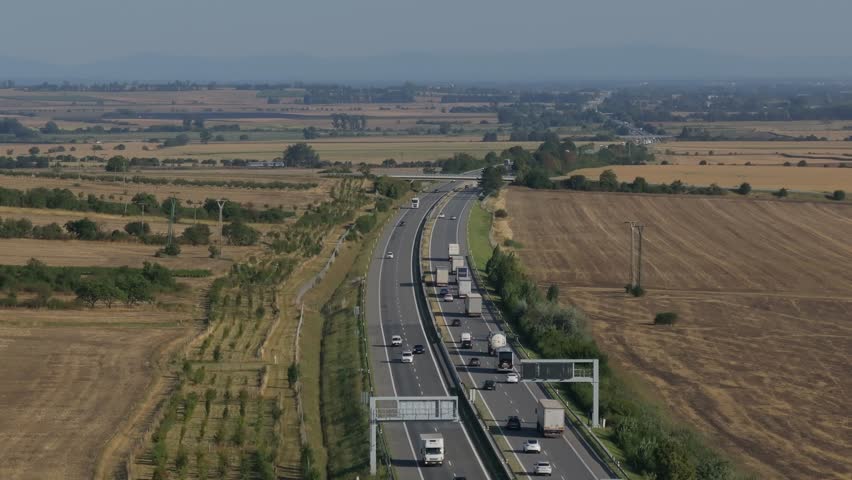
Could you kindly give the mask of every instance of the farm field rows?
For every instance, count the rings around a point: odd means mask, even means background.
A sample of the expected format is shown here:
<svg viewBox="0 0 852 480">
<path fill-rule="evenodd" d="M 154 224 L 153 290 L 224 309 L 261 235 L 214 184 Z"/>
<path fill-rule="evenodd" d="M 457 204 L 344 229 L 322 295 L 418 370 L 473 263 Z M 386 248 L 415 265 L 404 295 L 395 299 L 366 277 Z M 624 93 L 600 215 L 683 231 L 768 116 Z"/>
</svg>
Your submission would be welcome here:
<svg viewBox="0 0 852 480">
<path fill-rule="evenodd" d="M 651 184 L 668 183 L 678 180 L 690 185 L 706 186 L 715 183 L 724 188 L 735 188 L 745 181 L 755 189 L 774 190 L 783 189 L 813 192 L 831 192 L 838 190 L 852 191 L 852 168 L 789 167 L 775 166 L 708 165 L 615 165 L 606 167 L 582 169 L 570 172 L 570 175 L 584 175 L 588 178 L 597 179 L 602 171 L 609 169 L 614 171 L 621 181 L 631 182 L 637 177 L 643 177 Z"/>
<path fill-rule="evenodd" d="M 511 235 L 524 246 L 518 252 L 529 273 L 543 286 L 559 284 L 563 298 L 586 311 L 590 330 L 618 368 L 639 376 L 650 387 L 647 394 L 711 438 L 714 442 L 763 478 L 845 478 L 850 469 L 846 394 L 852 387 L 848 373 L 852 331 L 849 321 L 852 299 L 848 287 L 852 282 L 852 204 L 761 201 L 723 198 L 538 191 L 510 188 L 506 203 Z M 647 295 L 640 298 L 625 296 L 623 286 L 628 282 L 629 235 L 625 220 L 645 223 L 643 282 Z M 653 326 L 655 313 L 673 310 L 681 318 L 674 327 Z"/>
<path fill-rule="evenodd" d="M 852 163 L 852 142 L 842 141 L 815 141 L 801 142 L 779 141 L 679 141 L 658 143 L 653 146 L 658 160 L 666 160 L 672 163 L 682 165 L 698 165 L 702 160 L 712 165 L 723 163 L 727 165 L 744 165 L 747 161 L 754 165 L 783 165 L 786 161 L 795 164 L 801 159 L 786 157 L 781 154 L 800 156 L 829 156 L 842 158 L 847 157 Z M 817 159 L 819 160 L 808 160 L 808 163 L 821 163 L 836 164 L 837 160 Z M 847 135 L 852 135 L 852 131 L 847 131 Z M 666 153 L 667 150 L 676 154 Z"/>
<path fill-rule="evenodd" d="M 852 129 L 848 128 L 852 122 L 846 121 L 828 121 L 804 120 L 800 121 L 724 121 L 704 122 L 700 121 L 678 122 L 664 122 L 660 124 L 669 134 L 678 135 L 684 126 L 703 128 L 714 135 L 723 134 L 731 135 L 738 133 L 755 132 L 769 132 L 780 135 L 797 136 L 803 136 L 814 135 L 818 137 L 825 137 L 831 140 L 843 140 L 852 134 Z"/>
</svg>

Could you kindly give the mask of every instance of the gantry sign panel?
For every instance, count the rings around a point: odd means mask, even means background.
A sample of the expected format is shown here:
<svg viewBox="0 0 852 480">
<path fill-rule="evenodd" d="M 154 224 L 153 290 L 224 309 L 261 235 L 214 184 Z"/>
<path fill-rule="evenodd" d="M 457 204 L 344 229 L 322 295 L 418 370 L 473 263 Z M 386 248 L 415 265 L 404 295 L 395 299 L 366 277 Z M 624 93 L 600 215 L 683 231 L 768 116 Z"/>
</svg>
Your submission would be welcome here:
<svg viewBox="0 0 852 480">
<path fill-rule="evenodd" d="M 597 381 L 594 374 L 596 360 L 573 360 L 569 359 L 547 360 L 531 360 L 525 359 L 521 361 L 521 377 L 524 382 L 548 383 L 561 382 L 575 382 L 589 383 Z"/>
<path fill-rule="evenodd" d="M 370 397 L 371 418 L 378 422 L 393 421 L 459 421 L 458 397 Z"/>
</svg>

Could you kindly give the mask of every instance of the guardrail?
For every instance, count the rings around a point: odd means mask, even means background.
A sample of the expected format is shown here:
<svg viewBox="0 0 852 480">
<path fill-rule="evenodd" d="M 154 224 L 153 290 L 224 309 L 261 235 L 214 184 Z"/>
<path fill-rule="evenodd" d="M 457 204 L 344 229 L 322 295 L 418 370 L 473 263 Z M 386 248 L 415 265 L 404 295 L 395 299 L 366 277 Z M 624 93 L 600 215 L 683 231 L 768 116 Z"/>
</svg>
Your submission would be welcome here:
<svg viewBox="0 0 852 480">
<path fill-rule="evenodd" d="M 544 392 L 550 399 L 557 399 L 565 405 L 566 417 L 579 433 L 582 441 L 603 460 L 604 465 L 610 475 L 620 475 L 621 479 L 629 480 L 630 476 L 622 468 L 619 460 L 615 458 L 609 450 L 569 406 L 565 399 L 552 386 L 544 384 Z M 482 293 L 484 302 L 489 313 L 497 322 L 499 328 L 508 334 L 507 338 L 515 350 L 524 359 L 531 357 L 527 349 L 520 343 L 518 335 L 506 319 L 492 297 L 486 283 L 481 281 L 476 265 L 475 260 L 472 255 L 467 255 L 474 282 Z"/>
<path fill-rule="evenodd" d="M 474 427 L 469 429 L 481 452 L 486 453 L 487 467 L 494 477 L 506 480 L 515 478 L 502 452 L 490 434 L 486 425 L 479 417 L 465 387 L 454 367 L 449 353 L 443 341 L 433 313 L 428 304 L 428 297 L 423 279 L 422 264 L 422 253 L 421 249 L 422 235 L 426 222 L 438 201 L 431 206 L 418 226 L 414 247 L 417 253 L 413 260 L 415 273 L 420 280 L 417 298 L 418 307 L 425 313 L 431 321 L 427 322 L 427 330 L 432 338 L 432 342 L 440 353 L 439 357 L 449 375 L 451 382 L 450 387 L 454 390 L 459 399 L 460 414 L 464 422 L 469 426 Z"/>
</svg>

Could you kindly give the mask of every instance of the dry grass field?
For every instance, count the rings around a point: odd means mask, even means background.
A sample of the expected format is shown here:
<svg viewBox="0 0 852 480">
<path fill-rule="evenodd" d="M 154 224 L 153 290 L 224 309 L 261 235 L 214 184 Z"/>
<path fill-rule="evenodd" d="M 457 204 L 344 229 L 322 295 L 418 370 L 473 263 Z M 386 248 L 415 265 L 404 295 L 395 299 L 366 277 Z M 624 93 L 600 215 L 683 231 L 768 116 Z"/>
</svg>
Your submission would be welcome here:
<svg viewBox="0 0 852 480">
<path fill-rule="evenodd" d="M 752 165 L 783 165 L 786 161 L 795 165 L 800 159 L 785 157 L 781 154 L 817 157 L 821 156 L 847 158 L 852 162 L 852 142 L 840 141 L 798 142 L 776 141 L 685 141 L 681 142 L 667 142 L 655 144 L 654 150 L 658 160 L 680 165 L 697 165 L 703 160 L 709 164 L 742 165 L 749 161 Z M 837 164 L 839 160 L 823 159 L 806 159 L 809 164 Z M 852 131 L 847 131 L 847 135 L 852 135 Z M 666 153 L 667 149 L 676 153 Z"/>
<path fill-rule="evenodd" d="M 852 131 L 852 122 L 848 121 L 734 121 L 709 122 L 692 121 L 688 122 L 665 122 L 661 124 L 669 134 L 678 135 L 684 126 L 703 128 L 713 135 L 737 135 L 766 132 L 797 137 L 813 135 L 831 140 L 842 140 L 851 135 Z"/>
<path fill-rule="evenodd" d="M 723 198 L 537 191 L 511 188 L 506 202 L 513 237 L 525 246 L 518 252 L 531 275 L 542 285 L 560 284 L 564 300 L 577 304 L 588 313 L 590 329 L 618 368 L 637 374 L 649 385 L 648 395 L 709 436 L 716 443 L 763 478 L 850 478 L 852 441 L 849 434 L 848 396 L 852 383 L 849 373 L 852 348 L 852 292 L 852 204 L 761 201 Z M 643 284 L 648 294 L 641 298 L 626 297 L 623 287 L 628 281 L 629 234 L 623 221 L 636 220 L 645 224 Z M 665 311 L 677 311 L 681 320 L 673 327 L 653 326 L 654 314 Z"/>
<path fill-rule="evenodd" d="M 705 186 L 715 183 L 722 187 L 733 188 L 747 181 L 754 189 L 777 190 L 781 188 L 812 192 L 832 192 L 839 189 L 852 192 L 852 168 L 792 167 L 771 166 L 695 165 L 631 165 L 584 169 L 571 172 L 571 175 L 584 175 L 589 178 L 597 179 L 602 171 L 608 169 L 613 170 L 621 181 L 631 182 L 636 177 L 642 176 L 650 183 L 670 183 L 678 179 L 687 184 Z"/>
</svg>

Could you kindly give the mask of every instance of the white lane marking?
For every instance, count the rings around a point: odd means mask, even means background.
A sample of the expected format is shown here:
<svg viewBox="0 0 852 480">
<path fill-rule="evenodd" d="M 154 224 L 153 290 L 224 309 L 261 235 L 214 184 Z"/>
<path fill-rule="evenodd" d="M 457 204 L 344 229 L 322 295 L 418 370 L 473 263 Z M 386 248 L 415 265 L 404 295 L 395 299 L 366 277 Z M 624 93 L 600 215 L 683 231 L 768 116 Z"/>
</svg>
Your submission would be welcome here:
<svg viewBox="0 0 852 480">
<path fill-rule="evenodd" d="M 503 433 L 504 432 L 498 421 L 497 426 L 499 433 L 506 438 L 507 443 L 509 443 L 512 453 L 519 465 L 524 469 L 526 468 L 521 461 L 517 454 L 516 450 L 511 445 L 507 436 Z M 435 258 L 431 250 L 434 246 L 434 231 L 437 229 L 433 227 L 430 233 L 430 240 L 429 265 L 430 270 L 434 269 L 432 258 Z M 485 395 L 479 395 L 483 402 L 490 417 L 495 418 L 485 398 Z M 476 382 L 469 370 L 466 371 L 466 372 L 474 388 L 476 387 Z M 457 343 L 451 329 L 447 329 L 453 343 Z M 456 354 L 457 358 L 463 363 L 465 363 L 457 348 Z M 443 308 L 440 302 L 438 302 L 438 308 L 443 318 Z M 433 287 L 433 292 L 435 291 L 435 287 Z M 467 437 L 466 430 L 464 430 Z"/>
<path fill-rule="evenodd" d="M 381 292 L 382 276 L 384 263 L 384 259 L 380 260 L 378 288 L 379 304 L 378 314 L 380 330 L 382 335 L 382 341 L 383 345 L 387 345 L 386 337 L 384 331 L 383 320 L 381 310 Z M 414 459 L 418 474 L 421 480 L 425 480 L 423 473 L 417 460 L 417 455 L 415 451 L 407 423 L 403 422 L 404 429 L 413 459 Z M 385 348 L 385 354 L 392 387 L 395 396 L 398 396 L 387 348 Z M 392 230 L 385 245 L 385 252 L 387 248 L 393 235 Z M 401 216 L 404 218 L 408 211 Z"/>
</svg>

